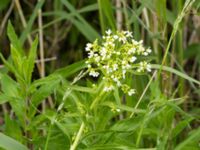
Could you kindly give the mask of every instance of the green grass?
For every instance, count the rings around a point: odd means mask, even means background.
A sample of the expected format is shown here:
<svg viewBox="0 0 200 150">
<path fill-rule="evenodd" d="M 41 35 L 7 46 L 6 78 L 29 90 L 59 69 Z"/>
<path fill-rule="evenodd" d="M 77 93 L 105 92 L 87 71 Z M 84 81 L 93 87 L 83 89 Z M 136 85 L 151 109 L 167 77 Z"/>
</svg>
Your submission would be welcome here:
<svg viewBox="0 0 200 150">
<path fill-rule="evenodd" d="M 20 1 L 27 26 L 25 29 L 22 24 L 18 9 L 12 9 L 10 15 L 8 11 L 11 0 L 5 0 L 0 3 L 0 20 L 6 20 L 7 24 L 0 23 L 0 56 L 2 64 L 0 70 L 0 150 L 23 150 L 27 149 L 62 150 L 67 149 L 76 150 L 132 150 L 136 149 L 159 150 L 198 150 L 200 138 L 199 118 L 200 78 L 200 52 L 199 27 L 200 2 L 196 0 L 140 0 L 124 1 L 120 0 L 112 1 L 107 0 L 71 1 L 64 0 L 51 2 L 41 0 L 36 3 L 26 1 Z M 101 37 L 107 29 L 118 30 L 131 30 L 135 40 L 144 40 L 145 47 L 150 47 L 153 52 L 148 58 L 152 66 L 152 72 L 141 74 L 132 71 L 130 75 L 126 77 L 125 82 L 137 91 L 135 95 L 129 96 L 116 87 L 109 93 L 103 91 L 105 85 L 102 74 L 97 78 L 93 78 L 88 75 L 87 64 L 87 56 L 84 45 L 97 39 L 101 40 Z M 39 53 L 39 46 L 42 42 L 38 40 L 39 25 L 37 21 L 38 11 L 42 8 L 43 21 L 44 55 L 51 60 L 45 63 L 45 77 L 40 78 L 41 64 L 35 61 L 41 59 Z M 117 7 L 116 1 L 120 2 L 120 7 Z M 56 61 L 50 58 L 56 56 Z M 33 42 L 29 41 L 30 35 Z"/>
</svg>

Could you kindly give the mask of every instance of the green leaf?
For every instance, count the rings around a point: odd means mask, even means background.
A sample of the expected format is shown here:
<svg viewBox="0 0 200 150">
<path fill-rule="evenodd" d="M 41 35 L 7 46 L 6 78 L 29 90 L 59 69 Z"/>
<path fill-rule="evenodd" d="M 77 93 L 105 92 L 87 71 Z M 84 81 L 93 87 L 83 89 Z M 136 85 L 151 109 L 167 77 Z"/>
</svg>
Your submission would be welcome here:
<svg viewBox="0 0 200 150">
<path fill-rule="evenodd" d="M 17 75 L 18 74 L 17 71 L 12 64 L 5 59 L 1 53 L 0 52 L 0 57 L 4 64 L 7 68 L 8 69 L 13 73 Z"/>
<path fill-rule="evenodd" d="M 15 77 L 19 80 L 17 81 L 21 81 L 24 82 L 23 78 L 21 76 L 15 66 L 6 60 L 0 52 L 0 57 L 4 64 L 7 68 L 7 69 L 13 73 L 14 73 Z"/>
<path fill-rule="evenodd" d="M 13 119 L 7 114 L 3 115 L 5 116 L 5 129 L 4 133 L 9 136 L 17 140 L 18 141 L 22 142 L 24 141 L 24 137 L 23 136 L 22 131 L 17 120 Z"/>
<path fill-rule="evenodd" d="M 188 75 L 181 72 L 177 70 L 167 66 L 162 66 L 162 70 L 170 72 L 175 74 L 191 82 L 193 82 L 200 85 L 200 81 L 197 80 L 189 76 Z M 151 65 L 153 69 L 160 69 L 161 67 L 161 66 L 157 64 L 153 64 Z"/>
<path fill-rule="evenodd" d="M 165 18 L 167 18 L 166 15 L 166 0 L 155 0 L 156 2 L 155 1 L 157 14 L 158 15 L 163 26 L 165 24 L 167 19 Z"/>
<path fill-rule="evenodd" d="M 12 56 L 13 65 L 21 76 L 22 76 L 22 72 L 24 68 L 23 67 L 23 57 L 20 53 L 16 48 L 17 47 L 14 47 L 11 43 L 11 58 Z"/>
<path fill-rule="evenodd" d="M 94 4 L 88 5 L 84 7 L 77 11 L 80 13 L 92 11 L 94 11 L 98 9 L 98 6 L 95 2 Z"/>
<path fill-rule="evenodd" d="M 70 65 L 66 67 L 59 69 L 54 72 L 54 74 L 58 74 L 66 78 L 79 71 L 85 68 L 86 68 L 87 64 L 86 66 L 85 60 L 83 60 L 78 62 L 77 62 Z"/>
<path fill-rule="evenodd" d="M 9 101 L 10 97 L 7 96 L 7 95 L 0 93 L 0 104 L 3 104 Z"/>
<path fill-rule="evenodd" d="M 52 82 L 59 79 L 60 80 L 62 80 L 62 77 L 58 74 L 52 74 L 43 78 L 41 78 L 37 80 L 36 80 L 31 84 L 30 89 L 34 89 L 40 86 L 51 83 Z"/>
<path fill-rule="evenodd" d="M 20 54 L 23 54 L 24 53 L 22 47 L 22 46 L 18 38 L 12 25 L 10 21 L 9 20 L 7 30 L 7 34 L 11 43 L 13 46 L 14 47 L 18 50 Z"/>
<path fill-rule="evenodd" d="M 124 132 L 136 130 L 142 123 L 142 119 L 140 117 L 136 117 L 134 118 L 126 119 L 119 121 L 112 126 L 114 127 L 111 127 L 111 130 L 118 131 L 122 131 Z"/>
<path fill-rule="evenodd" d="M 53 78 L 55 79 L 50 82 L 47 82 L 47 84 L 43 84 L 38 90 L 33 93 L 31 100 L 30 115 L 32 117 L 36 111 L 37 106 L 51 94 L 55 91 L 60 83 L 60 78 Z M 56 77 L 55 75 L 54 77 Z"/>
<path fill-rule="evenodd" d="M 168 22 L 173 26 L 174 23 L 176 19 L 176 17 L 173 12 L 169 11 L 171 10 L 166 9 L 166 14 L 167 22 Z"/>
<path fill-rule="evenodd" d="M 187 150 L 183 148 L 185 148 L 185 147 L 192 143 L 193 146 L 192 147 L 196 148 L 200 146 L 198 145 L 200 140 L 200 128 L 197 129 L 192 131 L 191 135 L 176 147 L 175 150 Z"/>
<path fill-rule="evenodd" d="M 29 83 L 31 82 L 32 74 L 34 67 L 36 57 L 37 51 L 38 42 L 38 38 L 36 38 L 33 43 L 29 52 L 29 55 L 26 62 L 24 70 L 25 77 L 27 78 L 27 82 Z"/>
<path fill-rule="evenodd" d="M 22 124 L 24 123 L 25 107 L 25 102 L 23 98 L 21 97 L 19 96 L 21 96 L 19 90 L 20 88 L 17 82 L 15 81 L 7 75 L 5 74 L 0 74 L 1 81 L 0 79 L 0 81 L 2 90 L 4 94 L 0 96 L 2 97 L 0 98 L 6 98 L 7 100 L 11 106 L 13 110 L 14 111 L 21 122 Z M 5 102 L 4 100 L 3 102 Z"/>
<path fill-rule="evenodd" d="M 25 41 L 27 37 L 27 36 L 30 32 L 35 20 L 36 19 L 38 14 L 38 10 L 41 9 L 45 1 L 46 0 L 40 0 L 36 5 L 33 11 L 27 24 L 27 26 L 23 31 L 20 37 L 20 41 L 23 45 Z"/>
<path fill-rule="evenodd" d="M 192 44 L 187 47 L 184 51 L 184 57 L 185 59 L 189 59 L 197 57 L 199 61 L 197 62 L 200 63 L 200 44 L 198 43 L 194 44 Z"/>
<path fill-rule="evenodd" d="M 31 99 L 32 104 L 35 106 L 36 106 L 41 103 L 41 101 L 48 97 L 56 88 L 60 81 L 58 80 L 54 80 L 56 81 L 52 81 L 52 82 L 42 86 L 34 93 Z"/>
<path fill-rule="evenodd" d="M 0 79 L 1 79 L 0 81 L 1 85 L 1 89 L 4 93 L 6 95 L 11 97 L 15 97 L 19 95 L 18 88 L 19 90 L 19 86 L 18 83 L 8 76 L 9 75 L 4 74 L 0 74 Z"/>
<path fill-rule="evenodd" d="M 178 123 L 174 129 L 172 131 L 172 138 L 176 138 L 178 134 L 180 134 L 183 130 L 184 129 L 188 126 L 189 126 L 189 123 L 194 119 L 192 118 L 188 118 L 190 119 L 186 119 Z"/>
<path fill-rule="evenodd" d="M 26 122 L 25 118 L 26 112 L 26 106 L 25 99 L 24 99 L 20 97 L 12 97 L 9 102 L 12 108 L 12 109 L 15 113 L 18 118 L 19 119 L 22 126 L 25 127 Z"/>
<path fill-rule="evenodd" d="M 2 133 L 0 133 L 0 140 L 1 138 L 0 143 L 0 147 L 5 149 L 6 150 L 27 150 L 29 149 L 17 141 L 7 136 Z"/>
<path fill-rule="evenodd" d="M 76 26 L 89 41 L 93 41 L 97 38 L 99 38 L 99 35 L 95 29 L 80 15 L 76 10 L 73 5 L 68 2 L 70 1 L 62 0 L 61 1 L 65 7 L 66 6 L 69 10 L 70 12 L 75 14 L 76 18 L 71 18 L 72 23 Z"/>
<path fill-rule="evenodd" d="M 113 13 L 111 2 L 110 0 L 98 0 L 99 10 L 100 20 L 102 31 L 103 34 L 107 28 L 112 28 L 110 29 L 114 30 L 116 29 L 114 16 Z"/>
</svg>

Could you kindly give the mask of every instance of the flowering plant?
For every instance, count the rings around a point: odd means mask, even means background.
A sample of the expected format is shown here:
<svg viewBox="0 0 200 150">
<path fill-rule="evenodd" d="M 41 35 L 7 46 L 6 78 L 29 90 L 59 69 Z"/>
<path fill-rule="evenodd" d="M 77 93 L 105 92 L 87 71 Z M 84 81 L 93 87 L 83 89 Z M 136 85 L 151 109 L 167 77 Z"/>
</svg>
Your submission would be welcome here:
<svg viewBox="0 0 200 150">
<path fill-rule="evenodd" d="M 151 71 L 151 67 L 149 63 L 147 61 L 138 59 L 139 56 L 147 56 L 151 53 L 151 49 L 149 48 L 144 48 L 142 40 L 138 42 L 139 41 L 134 40 L 133 37 L 132 32 L 128 31 L 118 31 L 114 33 L 113 33 L 110 29 L 106 31 L 106 36 L 105 34 L 102 38 L 102 43 L 98 40 L 96 40 L 92 43 L 87 44 L 85 49 L 88 53 L 88 59 L 86 62 L 88 66 L 89 74 L 90 76 L 97 77 L 100 75 L 100 71 L 103 75 L 103 81 L 104 79 L 106 84 L 103 91 L 107 91 L 106 92 L 114 90 L 115 85 L 116 86 L 120 87 L 123 92 L 128 94 L 130 96 L 135 93 L 135 89 L 131 89 L 131 87 L 124 83 L 124 81 L 128 73 L 132 71 L 137 72 Z"/>
</svg>

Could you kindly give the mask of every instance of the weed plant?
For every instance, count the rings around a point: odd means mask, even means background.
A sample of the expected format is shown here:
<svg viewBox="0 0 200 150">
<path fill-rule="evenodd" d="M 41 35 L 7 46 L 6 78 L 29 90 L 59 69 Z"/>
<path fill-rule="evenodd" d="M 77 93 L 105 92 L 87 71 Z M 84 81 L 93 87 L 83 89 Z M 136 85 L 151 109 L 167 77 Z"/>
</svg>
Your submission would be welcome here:
<svg viewBox="0 0 200 150">
<path fill-rule="evenodd" d="M 0 150 L 125 150 L 200 150 L 200 113 L 199 104 L 200 92 L 200 39 L 199 35 L 200 23 L 199 11 L 200 2 L 196 0 L 123 0 L 73 1 L 63 0 L 50 2 L 42 0 L 34 1 L 5 0 L 0 2 L 0 17 L 2 21 L 0 31 L 0 45 L 2 50 L 0 56 L 2 63 L 0 70 Z M 5 32 L 9 40 L 9 47 L 1 43 L 7 42 Z M 31 11 L 25 7 L 33 8 Z M 29 16 L 24 12 L 30 12 Z"/>
</svg>

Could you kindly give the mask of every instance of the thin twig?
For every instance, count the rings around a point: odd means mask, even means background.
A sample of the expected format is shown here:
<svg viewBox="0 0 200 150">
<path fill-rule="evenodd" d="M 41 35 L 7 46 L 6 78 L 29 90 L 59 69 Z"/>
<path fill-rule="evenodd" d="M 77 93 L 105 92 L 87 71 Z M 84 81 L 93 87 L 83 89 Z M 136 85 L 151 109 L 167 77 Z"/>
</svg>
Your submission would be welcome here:
<svg viewBox="0 0 200 150">
<path fill-rule="evenodd" d="M 23 27 L 26 28 L 27 27 L 27 23 L 24 16 L 21 6 L 19 0 L 15 0 L 15 4 L 19 13 L 20 18 L 22 22 Z M 33 41 L 29 33 L 28 36 L 28 40 L 30 45 L 32 45 Z"/>
<path fill-rule="evenodd" d="M 43 27 L 42 18 L 42 11 L 40 8 L 38 11 L 38 19 L 39 33 L 39 42 L 40 54 L 41 66 L 41 70 L 40 74 L 41 78 L 45 77 L 45 70 L 44 55 L 44 43 L 43 36 L 43 32 L 42 25 Z M 37 1 L 40 2 L 40 0 Z"/>
<path fill-rule="evenodd" d="M 44 54 L 44 45 L 43 36 L 43 32 L 42 25 L 43 27 L 42 18 L 42 12 L 41 7 L 38 11 L 38 19 L 39 35 L 39 43 L 40 57 L 41 63 L 40 61 L 41 68 L 40 77 L 43 78 L 45 77 L 45 69 Z M 43 100 L 42 105 L 42 111 L 43 111 L 45 110 L 45 106 L 46 104 L 45 100 Z M 37 1 L 40 2 L 40 0 Z"/>
<path fill-rule="evenodd" d="M 4 30 L 4 28 L 9 17 L 14 7 L 14 0 L 12 0 L 11 4 L 5 16 L 4 17 L 0 27 L 0 37 L 3 32 Z"/>
<path fill-rule="evenodd" d="M 116 0 L 116 9 L 117 7 L 116 14 L 116 20 L 117 30 L 121 30 L 122 28 L 122 24 L 123 18 L 121 8 L 122 7 L 121 4 L 121 0 Z"/>
<path fill-rule="evenodd" d="M 158 73 L 158 78 L 159 78 L 161 74 L 162 66 L 164 65 L 168 55 L 172 41 L 174 38 L 178 30 L 179 25 L 183 19 L 186 13 L 188 12 L 195 1 L 196 0 L 187 0 L 185 3 L 183 8 L 181 12 L 175 21 L 173 26 L 173 30 L 168 43 L 167 47 L 165 51 L 164 56 L 162 60 L 162 61 L 159 72 Z"/>
<path fill-rule="evenodd" d="M 155 76 L 157 72 L 158 71 L 155 71 L 152 76 L 145 88 L 138 101 L 134 108 L 134 109 L 135 110 L 136 110 L 141 102 L 141 101 L 143 98 L 150 85 L 153 80 L 153 79 Z M 135 111 L 134 111 L 133 111 L 131 115 L 130 114 L 130 118 L 134 115 Z"/>
<path fill-rule="evenodd" d="M 41 63 L 41 61 L 46 62 L 53 61 L 57 59 L 57 57 L 53 57 L 49 58 L 45 58 L 42 60 L 40 59 L 35 61 L 35 63 Z"/>
<path fill-rule="evenodd" d="M 53 61 L 57 59 L 56 57 L 52 57 L 50 58 L 46 58 L 42 61 L 47 62 Z M 37 64 L 41 62 L 41 60 L 35 60 L 36 65 Z M 5 66 L 4 65 L 0 65 L 0 68 L 4 68 Z"/>
</svg>

